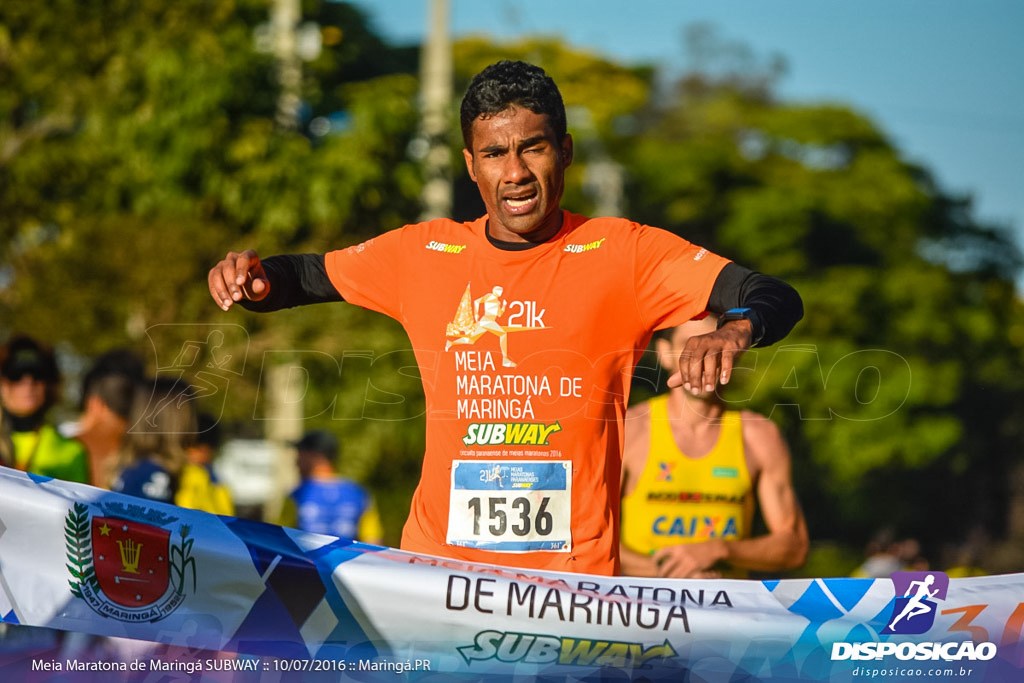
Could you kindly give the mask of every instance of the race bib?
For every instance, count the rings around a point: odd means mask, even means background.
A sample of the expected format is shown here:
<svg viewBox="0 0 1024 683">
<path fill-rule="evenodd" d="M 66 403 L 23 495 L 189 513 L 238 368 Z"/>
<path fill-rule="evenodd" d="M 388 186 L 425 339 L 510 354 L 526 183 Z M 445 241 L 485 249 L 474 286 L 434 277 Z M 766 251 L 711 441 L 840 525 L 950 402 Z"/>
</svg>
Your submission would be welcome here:
<svg viewBox="0 0 1024 683">
<path fill-rule="evenodd" d="M 568 553 L 571 549 L 571 461 L 471 461 L 457 460 L 453 462 L 447 544 L 506 552 L 551 551 Z"/>
</svg>

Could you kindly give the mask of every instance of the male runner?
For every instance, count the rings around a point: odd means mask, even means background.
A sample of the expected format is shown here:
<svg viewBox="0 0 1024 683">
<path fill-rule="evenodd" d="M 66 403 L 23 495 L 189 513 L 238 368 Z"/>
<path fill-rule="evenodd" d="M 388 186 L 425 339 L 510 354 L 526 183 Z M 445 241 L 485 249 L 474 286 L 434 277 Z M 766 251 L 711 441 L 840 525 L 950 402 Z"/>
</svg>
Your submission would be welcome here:
<svg viewBox="0 0 1024 683">
<path fill-rule="evenodd" d="M 809 544 L 805 519 L 793 491 L 789 451 L 775 423 L 751 411 L 727 410 L 716 392 L 686 393 L 678 387 L 661 396 L 634 406 L 627 412 L 622 472 L 622 503 L 621 558 L 623 574 L 640 576 L 686 578 L 744 577 L 747 571 L 775 572 L 796 568 L 804 562 Z M 657 333 L 655 347 L 660 364 L 671 372 L 675 367 L 688 339 L 714 331 L 717 319 L 710 317 Z M 768 533 L 753 537 L 751 528 L 755 505 L 759 505 Z"/>
<path fill-rule="evenodd" d="M 667 232 L 618 218 L 589 219 L 560 209 L 565 171 L 572 161 L 573 148 L 558 87 L 538 66 L 508 61 L 490 65 L 473 79 L 460 108 L 465 162 L 486 206 L 487 215 L 466 224 L 440 218 L 388 232 L 357 246 L 320 255 L 279 256 L 261 260 L 254 251 L 231 252 L 209 272 L 211 297 L 226 311 L 237 301 L 249 309 L 265 311 L 303 304 L 342 300 L 398 318 L 408 332 L 421 369 L 427 405 L 426 454 L 400 547 L 406 550 L 477 562 L 560 571 L 611 574 L 618 572 L 618 504 L 622 426 L 631 372 L 655 329 L 677 325 L 702 313 L 742 307 L 722 329 L 692 340 L 673 383 L 695 390 L 729 379 L 735 357 L 754 344 L 770 344 L 785 336 L 802 315 L 800 296 L 787 284 L 743 268 Z M 472 324 L 474 296 L 498 287 L 507 303 L 502 326 L 519 330 L 513 340 L 516 368 L 507 367 L 494 335 L 481 336 L 472 344 L 449 345 L 449 334 Z"/>
</svg>

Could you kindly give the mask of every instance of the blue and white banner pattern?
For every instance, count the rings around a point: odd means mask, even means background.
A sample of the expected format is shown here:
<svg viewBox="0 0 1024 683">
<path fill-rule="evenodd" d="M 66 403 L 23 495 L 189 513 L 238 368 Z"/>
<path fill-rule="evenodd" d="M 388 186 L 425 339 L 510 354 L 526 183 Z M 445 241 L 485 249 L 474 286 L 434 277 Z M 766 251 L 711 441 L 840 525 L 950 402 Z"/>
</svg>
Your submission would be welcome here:
<svg viewBox="0 0 1024 683">
<path fill-rule="evenodd" d="M 38 672 L 35 680 L 48 680 L 46 672 L 95 670 L 100 664 L 63 656 L 59 650 L 16 650 L 14 634 L 30 626 L 163 644 L 165 660 L 121 661 L 121 680 L 158 680 L 153 669 L 212 673 L 198 680 L 393 680 L 398 672 L 410 680 L 480 680 L 496 674 L 513 681 L 545 676 L 561 680 L 592 680 L 594 675 L 614 672 L 617 680 L 676 681 L 831 681 L 882 680 L 991 681 L 1024 680 L 1024 574 L 950 580 L 939 572 L 908 572 L 889 579 L 725 580 L 657 580 L 536 572 L 462 563 L 178 508 L 0 468 L 0 631 L 0 680 L 12 672 Z M 229 659 L 230 667 L 249 669 L 248 677 L 219 678 L 211 672 L 225 670 L 225 659 L 195 656 L 188 662 L 174 660 L 175 647 L 190 651 L 241 653 Z"/>
</svg>

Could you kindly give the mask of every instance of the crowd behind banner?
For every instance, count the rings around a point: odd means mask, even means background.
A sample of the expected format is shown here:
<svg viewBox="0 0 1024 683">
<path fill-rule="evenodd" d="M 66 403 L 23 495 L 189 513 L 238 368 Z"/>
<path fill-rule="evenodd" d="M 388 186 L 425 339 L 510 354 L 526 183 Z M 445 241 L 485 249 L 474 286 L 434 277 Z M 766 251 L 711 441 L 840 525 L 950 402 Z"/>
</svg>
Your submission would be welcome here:
<svg viewBox="0 0 1024 683">
<path fill-rule="evenodd" d="M 78 417 L 58 425 L 53 423 L 51 413 L 62 396 L 62 377 L 54 349 L 30 336 L 14 335 L 0 350 L 0 455 L 2 464 L 29 473 L 82 483 L 219 514 L 235 513 L 227 488 L 219 484 L 211 464 L 221 438 L 217 421 L 199 411 L 195 389 L 181 378 L 147 377 L 143 359 L 127 349 L 114 349 L 97 357 L 81 380 Z"/>
<path fill-rule="evenodd" d="M 160 502 L 219 515 L 237 514 L 229 487 L 220 481 L 214 466 L 224 436 L 218 420 L 200 408 L 199 392 L 179 374 L 148 376 L 143 358 L 128 349 L 113 349 L 96 357 L 81 376 L 75 415 L 61 422 L 55 418 L 66 388 L 54 349 L 29 335 L 15 334 L 0 349 L 0 465 L 38 477 L 87 484 L 97 488 L 127 494 L 143 502 Z M 371 497 L 361 486 L 336 475 L 335 466 L 340 454 L 336 438 L 332 450 L 325 447 L 325 440 L 335 438 L 327 432 L 315 431 L 296 444 L 296 469 L 303 484 L 288 499 L 278 522 L 293 527 L 382 543 L 384 534 Z M 57 653 L 73 659 L 132 660 L 167 653 L 148 641 L 131 637 L 98 637 L 85 631 L 25 627 L 18 618 L 7 618 L 0 626 L 0 653 L 13 658 L 34 653 Z M 10 568 L 0 565 L 0 572 L 6 577 Z"/>
</svg>

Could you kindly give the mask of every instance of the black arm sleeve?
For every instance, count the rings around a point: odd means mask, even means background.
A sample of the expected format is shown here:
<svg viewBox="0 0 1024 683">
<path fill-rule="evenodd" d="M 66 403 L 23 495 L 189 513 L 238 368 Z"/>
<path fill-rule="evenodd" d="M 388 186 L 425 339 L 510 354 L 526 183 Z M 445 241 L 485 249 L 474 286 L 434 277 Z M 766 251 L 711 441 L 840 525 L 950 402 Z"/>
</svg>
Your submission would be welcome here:
<svg viewBox="0 0 1024 683">
<path fill-rule="evenodd" d="M 245 309 L 260 312 L 267 312 L 309 304 L 342 301 L 343 299 L 330 280 L 327 274 L 323 256 L 315 254 L 273 256 L 260 260 L 270 283 L 270 292 L 262 301 L 251 301 L 244 298 L 240 303 Z"/>
<path fill-rule="evenodd" d="M 801 297 L 794 288 L 779 279 L 753 271 L 730 262 L 723 269 L 714 283 L 707 308 L 718 315 L 732 308 L 743 307 L 754 311 L 762 329 L 754 329 L 754 338 L 759 340 L 756 346 L 768 346 L 784 338 L 803 316 L 803 305 Z"/>
</svg>

